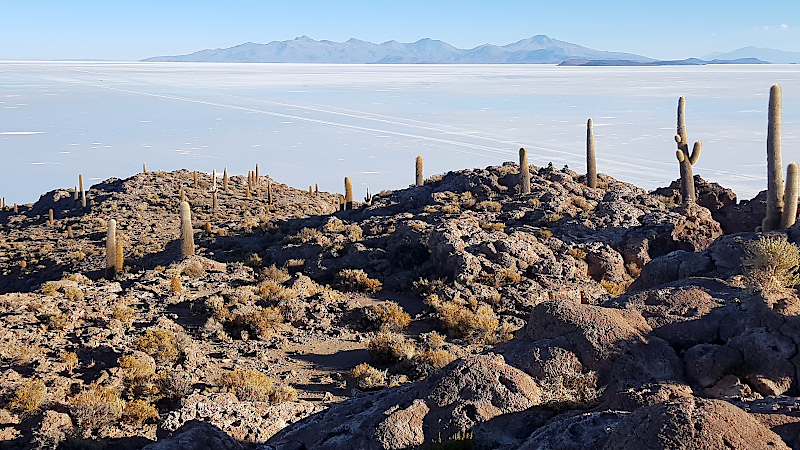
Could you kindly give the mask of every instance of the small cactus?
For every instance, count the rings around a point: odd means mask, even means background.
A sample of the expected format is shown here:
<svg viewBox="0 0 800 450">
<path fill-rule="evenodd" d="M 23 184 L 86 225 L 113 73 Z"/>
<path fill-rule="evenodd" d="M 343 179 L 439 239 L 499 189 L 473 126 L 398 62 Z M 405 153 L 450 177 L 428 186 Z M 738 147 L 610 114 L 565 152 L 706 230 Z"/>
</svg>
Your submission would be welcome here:
<svg viewBox="0 0 800 450">
<path fill-rule="evenodd" d="M 116 275 L 117 270 L 116 265 L 117 258 L 116 255 L 117 244 L 116 239 L 116 219 L 110 219 L 107 225 L 106 248 L 106 273 L 105 275 L 106 279 L 113 279 Z"/>
<path fill-rule="evenodd" d="M 47 222 L 48 226 L 54 226 L 54 215 L 52 207 L 48 212 L 48 220 Z"/>
<path fill-rule="evenodd" d="M 74 201 L 78 202 L 77 201 L 79 198 L 79 191 L 78 186 L 75 186 L 74 191 Z"/>
<path fill-rule="evenodd" d="M 181 242 L 182 240 L 181 249 L 182 257 L 185 257 L 194 255 L 194 248 L 193 231 L 191 219 L 191 211 L 188 202 L 180 202 Z"/>
<path fill-rule="evenodd" d="M 586 141 L 587 163 L 587 173 L 586 178 L 587 186 L 591 188 L 597 188 L 597 174 L 596 161 L 595 144 L 593 130 L 593 121 L 590 117 L 587 122 L 587 137 Z"/>
<path fill-rule="evenodd" d="M 790 227 L 795 224 L 797 216 L 798 204 L 798 191 L 800 188 L 800 175 L 797 163 L 793 162 L 788 165 L 784 198 L 784 209 L 781 216 L 780 228 L 785 229 Z"/>
<path fill-rule="evenodd" d="M 74 234 L 71 225 L 69 225 L 68 227 L 67 225 L 66 235 L 67 233 L 67 238 L 72 239 L 74 238 Z"/>
<path fill-rule="evenodd" d="M 352 210 L 353 206 L 353 189 L 351 180 L 349 176 L 344 178 L 345 190 L 345 210 Z"/>
<path fill-rule="evenodd" d="M 678 103 L 677 122 L 677 132 L 675 139 L 677 146 L 676 156 L 679 162 L 681 179 L 681 195 L 685 203 L 695 202 L 696 198 L 692 166 L 698 161 L 702 150 L 702 145 L 700 141 L 696 142 L 690 155 L 688 145 L 688 140 L 685 123 L 685 97 L 681 96 Z"/>
<path fill-rule="evenodd" d="M 780 85 L 774 84 L 770 90 L 768 117 L 767 152 L 767 183 L 766 216 L 762 223 L 762 231 L 771 231 L 779 228 L 784 208 L 782 169 L 781 126 L 782 105 L 781 90 Z"/>
<path fill-rule="evenodd" d="M 424 184 L 423 171 L 423 158 L 420 154 L 416 158 L 416 186 L 421 186 Z"/>
<path fill-rule="evenodd" d="M 531 192 L 530 183 L 531 178 L 530 175 L 530 168 L 529 168 L 527 151 L 524 147 L 519 150 L 520 165 L 520 169 L 519 169 L 521 177 L 520 194 L 528 194 Z"/>
</svg>

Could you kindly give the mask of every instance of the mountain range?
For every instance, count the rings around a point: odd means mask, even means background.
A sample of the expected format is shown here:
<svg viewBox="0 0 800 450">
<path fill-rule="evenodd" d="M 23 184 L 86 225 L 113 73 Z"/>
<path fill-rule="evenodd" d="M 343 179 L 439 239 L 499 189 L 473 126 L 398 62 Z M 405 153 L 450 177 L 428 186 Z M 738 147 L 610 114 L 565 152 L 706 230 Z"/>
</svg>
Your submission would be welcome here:
<svg viewBox="0 0 800 450">
<path fill-rule="evenodd" d="M 237 62 L 264 63 L 326 63 L 399 64 L 553 64 L 578 65 L 648 65 L 750 63 L 800 63 L 800 53 L 750 47 L 744 48 L 727 53 L 715 53 L 700 59 L 693 58 L 679 61 L 661 61 L 632 53 L 601 51 L 540 35 L 502 46 L 487 44 L 470 49 L 459 49 L 443 41 L 426 38 L 409 44 L 391 41 L 378 44 L 353 38 L 344 42 L 318 41 L 306 36 L 284 41 L 275 41 L 265 44 L 247 43 L 224 49 L 207 49 L 185 55 L 151 57 L 142 61 L 150 62 Z"/>
</svg>

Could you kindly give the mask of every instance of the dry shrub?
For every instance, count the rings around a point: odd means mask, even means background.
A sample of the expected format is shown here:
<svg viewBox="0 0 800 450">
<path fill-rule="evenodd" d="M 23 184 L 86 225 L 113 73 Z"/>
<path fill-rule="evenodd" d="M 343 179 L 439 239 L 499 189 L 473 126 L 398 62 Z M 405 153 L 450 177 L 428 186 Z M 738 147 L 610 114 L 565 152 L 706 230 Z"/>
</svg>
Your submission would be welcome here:
<svg viewBox="0 0 800 450">
<path fill-rule="evenodd" d="M 41 287 L 42 293 L 43 295 L 48 296 L 56 296 L 58 293 L 58 289 L 56 285 L 51 283 L 46 283 Z"/>
<path fill-rule="evenodd" d="M 135 316 L 135 309 L 127 305 L 123 302 L 118 302 L 114 307 L 112 311 L 112 317 L 129 326 L 133 323 L 133 320 Z"/>
<path fill-rule="evenodd" d="M 606 280 L 601 280 L 600 283 L 611 295 L 615 297 L 624 294 L 627 289 L 621 284 Z"/>
<path fill-rule="evenodd" d="M 47 318 L 48 325 L 51 329 L 62 330 L 68 327 L 72 323 L 69 319 L 65 314 L 61 313 L 56 314 L 52 315 Z"/>
<path fill-rule="evenodd" d="M 640 276 L 642 271 L 642 267 L 638 265 L 635 261 L 632 261 L 624 265 L 629 275 L 635 279 L 639 277 Z"/>
<path fill-rule="evenodd" d="M 553 236 L 553 233 L 545 227 L 541 227 L 539 231 L 539 236 L 544 239 L 547 239 Z"/>
<path fill-rule="evenodd" d="M 512 284 L 519 283 L 521 280 L 521 276 L 516 269 L 509 268 L 505 268 L 500 270 L 495 273 L 495 282 L 496 286 L 500 287 Z"/>
<path fill-rule="evenodd" d="M 488 200 L 479 202 L 476 206 L 477 211 L 500 212 L 502 209 L 502 205 L 500 202 Z"/>
<path fill-rule="evenodd" d="M 416 349 L 413 343 L 408 341 L 404 336 L 393 333 L 381 333 L 370 339 L 367 346 L 371 358 L 378 362 L 392 362 L 412 359 L 416 352 Z"/>
<path fill-rule="evenodd" d="M 75 301 L 79 302 L 84 300 L 85 296 L 84 292 L 80 288 L 71 286 L 65 289 L 65 296 L 68 300 Z"/>
<path fill-rule="evenodd" d="M 289 273 L 293 273 L 300 272 L 304 269 L 305 265 L 305 259 L 289 259 L 284 263 L 283 268 L 289 272 Z"/>
<path fill-rule="evenodd" d="M 9 353 L 12 360 L 15 364 L 24 365 L 28 364 L 42 356 L 42 349 L 36 345 L 25 343 L 19 343 L 16 345 L 11 346 Z"/>
<path fill-rule="evenodd" d="M 283 241 L 284 244 L 300 244 L 308 242 L 313 241 L 318 244 L 323 241 L 323 238 L 327 239 L 320 231 L 314 228 L 309 228 L 307 227 L 300 230 L 297 234 L 290 236 L 285 237 Z"/>
<path fill-rule="evenodd" d="M 77 353 L 73 352 L 62 352 L 60 356 L 65 370 L 71 373 L 77 366 L 79 362 L 78 358 Z"/>
<path fill-rule="evenodd" d="M 152 366 L 132 355 L 124 355 L 118 359 L 118 364 L 122 371 L 123 378 L 132 380 L 137 379 L 147 379 L 155 375 L 155 368 Z"/>
<path fill-rule="evenodd" d="M 264 268 L 261 275 L 262 279 L 265 280 L 272 281 L 276 283 L 283 283 L 291 278 L 289 275 L 287 270 L 278 268 L 273 264 L 268 267 Z"/>
<path fill-rule="evenodd" d="M 382 283 L 378 280 L 369 278 L 363 270 L 359 269 L 342 269 L 337 275 L 337 279 L 340 286 L 346 290 L 351 291 L 359 291 L 367 293 L 374 293 L 379 292 L 382 288 Z"/>
<path fill-rule="evenodd" d="M 336 217 L 332 216 L 327 221 L 322 227 L 322 231 L 326 233 L 339 233 L 341 232 L 346 228 L 342 220 Z"/>
<path fill-rule="evenodd" d="M 768 293 L 779 293 L 791 288 L 800 283 L 800 275 L 797 270 L 800 265 L 800 250 L 796 245 L 785 240 L 766 236 L 762 236 L 756 241 L 750 241 L 745 244 L 745 255 L 742 259 L 743 270 L 747 285 L 753 289 Z"/>
<path fill-rule="evenodd" d="M 291 386 L 280 386 L 276 387 L 274 380 L 258 370 L 250 369 L 237 369 L 232 371 L 223 373 L 219 378 L 218 382 L 221 387 L 226 390 L 233 393 L 241 401 L 265 402 L 278 403 L 285 401 L 294 401 L 297 397 L 296 391 Z"/>
<path fill-rule="evenodd" d="M 586 252 L 580 249 L 574 248 L 569 248 L 568 252 L 573 258 L 577 259 L 582 260 L 587 256 Z"/>
<path fill-rule="evenodd" d="M 164 329 L 146 330 L 145 335 L 141 335 L 134 340 L 132 346 L 137 350 L 142 351 L 153 357 L 157 364 L 171 364 L 176 363 L 181 354 L 178 338 L 174 332 Z"/>
<path fill-rule="evenodd" d="M 271 307 L 264 308 L 260 307 L 256 307 L 255 311 L 235 315 L 233 320 L 234 326 L 246 327 L 260 339 L 266 339 L 272 336 L 276 326 L 283 322 L 283 316 L 279 308 Z"/>
<path fill-rule="evenodd" d="M 506 227 L 507 226 L 503 223 L 493 223 L 486 221 L 482 221 L 480 222 L 480 226 L 483 230 L 490 231 L 504 231 Z"/>
<path fill-rule="evenodd" d="M 441 369 L 456 359 L 455 355 L 448 351 L 443 349 L 439 349 L 435 350 L 431 350 L 418 353 L 415 358 L 419 361 L 430 365 L 435 370 Z"/>
<path fill-rule="evenodd" d="M 118 422 L 121 417 L 126 403 L 121 399 L 117 390 L 109 387 L 102 387 L 96 384 L 92 384 L 90 388 L 84 392 L 80 393 L 68 400 L 68 404 L 71 414 L 83 436 L 87 437 L 91 435 L 92 431 Z"/>
<path fill-rule="evenodd" d="M 170 286 L 169 291 L 172 293 L 179 293 L 183 290 L 180 278 L 177 276 L 172 276 L 170 280 Z"/>
<path fill-rule="evenodd" d="M 37 410 L 41 405 L 47 393 L 45 383 L 39 379 L 30 379 L 21 387 L 17 390 L 14 397 L 7 406 L 10 411 L 28 413 Z"/>
<path fill-rule="evenodd" d="M 132 424 L 136 427 L 141 426 L 146 419 L 158 419 L 159 417 L 158 410 L 151 404 L 143 400 L 135 400 L 126 404 L 123 410 L 122 417 L 124 421 Z"/>
<path fill-rule="evenodd" d="M 439 211 L 439 209 L 437 206 L 433 205 L 427 205 L 423 208 L 423 212 L 426 213 L 435 213 Z"/>
<path fill-rule="evenodd" d="M 387 371 L 382 371 L 373 367 L 367 363 L 362 363 L 350 370 L 349 375 L 355 379 L 359 388 L 364 390 L 381 388 L 387 386 Z"/>
<path fill-rule="evenodd" d="M 542 403 L 547 405 L 552 408 L 561 409 L 574 409 L 577 407 L 587 407 L 596 402 L 603 392 L 604 388 L 598 387 L 598 378 L 596 372 L 590 371 L 585 373 L 573 370 L 569 370 L 556 376 L 546 378 L 537 382 L 542 390 Z"/>
<path fill-rule="evenodd" d="M 196 279 L 201 277 L 205 274 L 205 270 L 202 264 L 198 261 L 193 261 L 182 268 L 181 273 L 191 278 L 195 278 Z"/>
<path fill-rule="evenodd" d="M 287 300 L 296 298 L 300 295 L 295 289 L 287 288 L 272 280 L 266 280 L 259 284 L 256 289 L 256 293 L 264 299 L 275 300 Z"/>
<path fill-rule="evenodd" d="M 540 207 L 542 204 L 541 200 L 540 200 L 537 198 L 532 198 L 528 200 L 528 203 L 531 207 L 536 208 Z"/>
<path fill-rule="evenodd" d="M 484 342 L 493 342 L 497 340 L 496 333 L 498 330 L 499 320 L 491 307 L 485 304 L 477 307 L 469 308 L 452 301 L 446 301 L 441 303 L 437 309 L 441 320 L 450 332 L 473 341 Z"/>
<path fill-rule="evenodd" d="M 373 306 L 373 311 L 381 322 L 381 331 L 386 332 L 400 332 L 408 326 L 411 320 L 410 315 L 403 310 L 397 303 L 392 302 L 388 302 L 383 304 Z"/>
<path fill-rule="evenodd" d="M 550 225 L 554 224 L 563 218 L 563 215 L 556 213 L 552 212 L 554 213 L 548 213 L 543 216 L 540 220 L 540 224 L 545 225 Z"/>
<path fill-rule="evenodd" d="M 442 207 L 442 212 L 449 214 L 456 214 L 460 213 L 460 209 L 459 205 L 455 204 L 447 204 Z"/>
<path fill-rule="evenodd" d="M 166 371 L 161 371 L 156 374 L 156 381 L 158 385 L 159 393 L 162 398 L 175 399 L 179 399 L 191 392 L 192 384 L 186 373 L 173 370 L 164 370 Z"/>
<path fill-rule="evenodd" d="M 227 341 L 228 337 L 224 329 L 224 326 L 217 320 L 213 317 L 209 317 L 203 327 L 199 330 L 202 338 L 208 340 Z"/>
<path fill-rule="evenodd" d="M 425 343 L 429 348 L 434 350 L 444 346 L 446 337 L 443 335 L 435 331 L 430 331 L 432 332 L 426 334 L 420 335 Z"/>
<path fill-rule="evenodd" d="M 263 260 L 257 253 L 253 252 L 248 255 L 244 262 L 245 265 L 255 268 L 261 267 L 263 264 Z"/>
</svg>

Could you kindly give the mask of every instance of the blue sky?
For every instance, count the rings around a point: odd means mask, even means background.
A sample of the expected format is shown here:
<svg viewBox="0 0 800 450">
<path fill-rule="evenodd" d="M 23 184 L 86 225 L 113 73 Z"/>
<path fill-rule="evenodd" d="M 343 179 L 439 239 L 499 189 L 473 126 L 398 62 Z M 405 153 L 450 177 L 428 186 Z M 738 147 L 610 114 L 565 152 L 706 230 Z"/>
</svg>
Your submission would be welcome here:
<svg viewBox="0 0 800 450">
<path fill-rule="evenodd" d="M 246 42 L 264 43 L 307 35 L 315 39 L 342 41 L 352 37 L 379 43 L 389 40 L 412 42 L 424 37 L 440 39 L 460 48 L 470 48 L 486 43 L 503 45 L 538 34 L 602 50 L 625 51 L 661 59 L 679 59 L 748 46 L 767 47 L 800 52 L 800 1 L 752 1 L 681 0 L 601 1 L 561 0 L 539 1 L 401 0 L 389 2 L 374 0 L 207 1 L 203 0 L 181 1 L 84 1 L 0 0 L 0 59 L 92 59 L 137 60 L 152 56 L 188 53 L 206 48 L 224 48 Z"/>
</svg>

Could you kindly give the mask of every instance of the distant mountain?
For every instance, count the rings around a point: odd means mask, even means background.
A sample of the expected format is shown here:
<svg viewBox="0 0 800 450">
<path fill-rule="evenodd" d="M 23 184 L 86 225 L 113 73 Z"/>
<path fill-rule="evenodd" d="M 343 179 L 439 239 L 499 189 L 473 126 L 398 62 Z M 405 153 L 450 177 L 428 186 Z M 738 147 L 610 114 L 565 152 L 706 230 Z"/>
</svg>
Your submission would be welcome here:
<svg viewBox="0 0 800 450">
<path fill-rule="evenodd" d="M 767 48 L 745 47 L 726 53 L 715 53 L 705 56 L 704 59 L 708 59 L 712 58 L 729 60 L 733 59 L 748 58 L 755 58 L 763 61 L 767 61 L 774 64 L 796 64 L 800 63 L 800 52 L 795 52 L 785 51 Z"/>
<path fill-rule="evenodd" d="M 654 61 L 646 62 L 642 62 L 627 60 L 595 60 L 575 59 L 567 60 L 558 65 L 565 66 L 655 66 L 678 65 L 707 65 L 730 64 L 769 64 L 769 62 L 760 60 L 755 58 L 743 58 L 731 60 L 723 59 L 718 59 L 706 60 L 695 58 L 690 58 L 683 60 Z"/>
<path fill-rule="evenodd" d="M 317 41 L 306 36 L 286 41 L 275 41 L 265 44 L 247 43 L 224 49 L 207 49 L 187 55 L 153 57 L 143 60 L 150 62 L 250 62 L 273 63 L 418 63 L 502 64 L 509 63 L 556 64 L 572 59 L 597 60 L 626 60 L 638 62 L 650 62 L 655 60 L 643 56 L 627 53 L 600 51 L 553 39 L 542 34 L 503 46 L 487 44 L 470 49 L 458 49 L 442 41 L 425 38 L 413 43 L 403 43 L 392 41 L 377 44 L 352 38 L 345 42 Z"/>
</svg>

